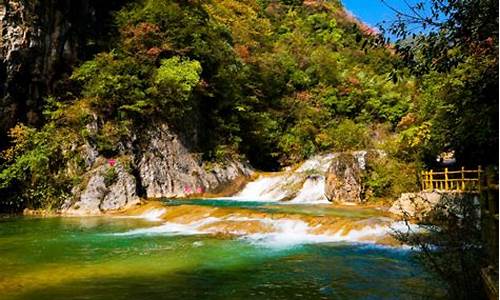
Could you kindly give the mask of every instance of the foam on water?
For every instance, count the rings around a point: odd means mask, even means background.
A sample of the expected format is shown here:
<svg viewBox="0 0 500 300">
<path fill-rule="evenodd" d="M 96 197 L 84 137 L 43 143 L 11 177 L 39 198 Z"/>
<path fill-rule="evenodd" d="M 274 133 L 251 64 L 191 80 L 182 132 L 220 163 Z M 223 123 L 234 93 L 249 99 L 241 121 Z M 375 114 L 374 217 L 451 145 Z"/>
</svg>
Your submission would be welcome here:
<svg viewBox="0 0 500 300">
<path fill-rule="evenodd" d="M 333 158 L 334 158 L 338 155 L 335 153 L 329 153 L 331 154 L 321 155 L 316 155 L 307 160 L 303 163 L 301 165 L 298 169 L 295 170 L 295 172 L 307 172 L 314 171 L 323 172 L 321 173 L 327 172 L 329 166 Z"/>
<path fill-rule="evenodd" d="M 146 235 L 192 235 L 209 233 L 198 229 L 205 225 L 219 221 L 219 218 L 212 217 L 208 217 L 198 221 L 187 224 L 176 223 L 172 222 L 167 222 L 161 225 L 147 228 L 141 228 L 132 230 L 125 232 L 119 233 L 115 233 L 112 235 L 121 236 Z"/>
<path fill-rule="evenodd" d="M 339 228 L 334 232 L 329 232 L 321 234 L 314 233 L 321 225 L 310 226 L 307 222 L 301 220 L 281 218 L 282 219 L 262 218 L 256 218 L 237 216 L 228 216 L 222 218 L 208 217 L 186 224 L 167 222 L 159 226 L 137 229 L 121 233 L 116 233 L 113 235 L 124 236 L 147 235 L 190 235 L 209 234 L 228 233 L 236 236 L 240 239 L 259 246 L 273 248 L 286 248 L 306 244 L 329 243 L 347 242 L 350 243 L 369 243 L 374 244 L 378 238 L 382 238 L 396 232 L 416 231 L 421 230 L 417 225 L 409 225 L 403 222 L 389 222 L 384 219 L 380 220 L 381 224 L 369 224 L 357 229 L 344 230 L 346 228 Z M 216 223 L 225 221 L 249 223 L 257 221 L 270 228 L 270 231 L 260 232 L 245 231 L 245 226 L 239 227 L 235 229 L 221 229 Z M 215 226 L 206 226 L 211 224 Z"/>
<path fill-rule="evenodd" d="M 235 196 L 229 198 L 236 200 L 268 201 L 278 201 L 286 196 L 286 191 L 282 187 L 283 182 L 287 179 L 285 176 L 278 175 L 270 176 L 261 176 L 254 181 L 247 184 L 242 191 L 241 191 Z"/>
<path fill-rule="evenodd" d="M 329 202 L 325 195 L 325 180 L 324 176 L 318 176 L 314 177 L 309 177 L 307 178 L 298 194 L 291 201 L 285 202 L 291 204 L 329 204 Z"/>
<path fill-rule="evenodd" d="M 284 201 L 284 203 L 299 204 L 325 204 L 329 203 L 325 195 L 325 175 L 332 161 L 337 155 L 335 152 L 330 154 L 316 155 L 305 161 L 295 170 L 289 169 L 279 173 L 262 175 L 258 177 L 255 181 L 248 183 L 239 193 L 232 197 L 224 198 L 239 201 L 253 201 L 276 202 L 286 199 L 292 199 L 289 201 Z M 364 170 L 366 164 L 365 159 L 367 151 L 357 151 L 352 153 L 357 160 L 359 167 Z"/>
<path fill-rule="evenodd" d="M 243 236 L 241 239 L 248 241 L 253 244 L 266 247 L 275 248 L 287 248 L 293 246 L 304 244 L 324 243 L 334 241 L 333 237 L 328 235 L 318 235 L 310 233 L 311 227 L 305 222 L 298 220 L 273 220 L 272 224 L 275 229 L 275 231 L 267 233 L 256 233 Z"/>
<path fill-rule="evenodd" d="M 269 233 L 257 233 L 244 236 L 241 238 L 261 246 L 275 248 L 285 248 L 298 245 L 306 244 L 329 243 L 338 243 L 342 242 L 357 243 L 364 243 L 375 244 L 377 238 L 381 238 L 397 232 L 418 231 L 422 229 L 415 225 L 408 226 L 403 222 L 395 222 L 389 225 L 380 225 L 368 226 L 358 229 L 354 229 L 344 232 L 343 228 L 332 234 L 313 234 L 311 231 L 317 227 L 311 227 L 305 222 L 298 220 L 273 220 L 273 225 L 277 231 Z"/>
<path fill-rule="evenodd" d="M 165 214 L 166 210 L 165 208 L 159 208 L 157 209 L 151 209 L 146 211 L 138 217 L 148 220 L 155 221 L 161 220 L 161 216 L 164 214 Z"/>
<path fill-rule="evenodd" d="M 329 203 L 324 195 L 325 187 L 325 180 L 324 175 L 328 168 L 332 159 L 337 155 L 335 154 L 327 154 L 325 155 L 317 155 L 307 160 L 303 163 L 294 171 L 289 170 L 273 174 L 261 175 L 255 181 L 248 183 L 238 194 L 228 199 L 237 200 L 276 202 L 285 199 L 293 199 L 288 203 L 301 204 L 308 204 Z M 297 192 L 297 186 L 302 187 Z"/>
<path fill-rule="evenodd" d="M 166 209 L 164 208 L 159 208 L 157 209 L 150 209 L 146 211 L 139 215 L 129 216 L 114 216 L 114 218 L 125 218 L 140 219 L 144 219 L 150 221 L 161 221 L 162 219 L 161 217 L 166 213 Z"/>
</svg>

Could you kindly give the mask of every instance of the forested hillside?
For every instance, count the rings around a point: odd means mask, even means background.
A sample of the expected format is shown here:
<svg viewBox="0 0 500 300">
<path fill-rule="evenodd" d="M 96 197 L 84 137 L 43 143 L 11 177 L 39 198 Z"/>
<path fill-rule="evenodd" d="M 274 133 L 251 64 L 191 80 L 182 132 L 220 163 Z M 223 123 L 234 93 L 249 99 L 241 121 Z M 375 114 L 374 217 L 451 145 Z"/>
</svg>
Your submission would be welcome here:
<svg viewBox="0 0 500 300">
<path fill-rule="evenodd" d="M 58 88 L 46 95 L 38 128 L 19 124 L 10 130 L 10 146 L 3 151 L 0 188 L 5 206 L 44 206 L 48 202 L 55 206 L 65 198 L 88 170 L 81 155 L 81 147 L 88 144 L 107 159 L 123 156 L 147 128 L 160 122 L 168 124 L 182 139 L 185 144 L 205 162 L 220 162 L 228 158 L 248 160 L 258 170 L 278 170 L 325 151 L 335 152 L 377 148 L 389 153 L 388 160 L 372 167 L 376 170 L 368 181 L 377 196 L 399 192 L 394 186 L 416 186 L 416 165 L 431 163 L 441 151 L 456 150 L 458 158 L 469 164 L 497 162 L 493 156 L 498 146 L 498 94 L 493 102 L 483 101 L 483 97 L 495 97 L 494 89 L 498 87 L 498 36 L 485 34 L 470 52 L 460 56 L 451 69 L 417 71 L 399 49 L 383 41 L 375 29 L 366 26 L 347 13 L 338 1 L 213 0 L 209 1 L 142 0 L 128 2 L 112 13 L 113 22 L 104 40 L 99 41 L 100 52 L 88 60 L 81 60 L 68 77 L 59 80 Z M 471 152 L 471 147 L 482 151 Z"/>
</svg>

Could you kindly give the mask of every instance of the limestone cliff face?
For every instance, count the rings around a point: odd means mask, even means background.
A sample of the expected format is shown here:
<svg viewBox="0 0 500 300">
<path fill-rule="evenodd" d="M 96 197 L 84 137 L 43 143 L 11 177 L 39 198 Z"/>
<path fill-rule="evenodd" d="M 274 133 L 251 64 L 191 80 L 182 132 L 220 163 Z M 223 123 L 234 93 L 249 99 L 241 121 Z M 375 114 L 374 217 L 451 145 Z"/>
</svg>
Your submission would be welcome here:
<svg viewBox="0 0 500 300">
<path fill-rule="evenodd" d="M 251 172 L 249 167 L 237 161 L 227 161 L 223 164 L 216 164 L 209 166 L 202 164 L 192 153 L 191 154 L 177 135 L 170 131 L 167 125 L 163 124 L 158 127 L 146 133 L 145 136 L 149 139 L 149 143 L 142 150 L 138 164 L 138 170 L 145 193 L 148 198 L 171 197 L 183 197 L 195 193 L 202 193 L 205 191 L 215 191 L 223 185 L 227 184 L 241 176 L 249 176 Z"/>
<path fill-rule="evenodd" d="M 140 143 L 135 134 L 129 142 L 124 143 L 122 152 L 118 157 L 111 159 L 106 159 L 95 149 L 90 145 L 86 144 L 81 147 L 82 157 L 88 167 L 88 171 L 84 176 L 84 180 L 73 188 L 72 197 L 66 201 L 62 209 L 66 214 L 93 215 L 129 207 L 140 202 L 140 198 L 186 197 L 197 194 L 218 192 L 225 187 L 243 178 L 251 176 L 253 172 L 247 163 L 235 160 L 228 160 L 223 163 L 207 164 L 201 161 L 166 124 L 160 123 L 152 126 L 140 134 Z"/>
<path fill-rule="evenodd" d="M 0 2 L 0 140 L 4 140 L 6 131 L 18 122 L 33 124 L 38 124 L 43 99 L 49 93 L 54 93 L 57 88 L 55 83 L 69 74 L 72 66 L 80 59 L 90 56 L 97 50 L 100 36 L 104 33 L 109 12 L 118 7 L 122 1 L 112 0 L 101 1 L 93 0 L 4 0 Z"/>
</svg>

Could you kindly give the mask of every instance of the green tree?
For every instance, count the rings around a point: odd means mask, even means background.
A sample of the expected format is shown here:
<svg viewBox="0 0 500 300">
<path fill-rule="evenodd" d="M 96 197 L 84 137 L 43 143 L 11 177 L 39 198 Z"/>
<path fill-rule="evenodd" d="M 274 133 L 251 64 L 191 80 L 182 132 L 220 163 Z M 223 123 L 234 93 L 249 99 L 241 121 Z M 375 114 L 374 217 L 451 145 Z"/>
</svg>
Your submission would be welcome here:
<svg viewBox="0 0 500 300">
<path fill-rule="evenodd" d="M 396 51 L 403 58 L 402 63 L 410 69 L 412 73 L 420 76 L 420 90 L 423 95 L 422 101 L 418 107 L 420 122 L 431 122 L 431 140 L 421 152 L 423 157 L 429 162 L 441 151 L 454 150 L 461 164 L 469 165 L 484 164 L 498 164 L 498 1 L 487 0 L 446 1 L 433 0 L 426 5 L 423 1 L 410 6 L 409 13 L 398 12 L 396 21 L 387 25 L 385 29 L 400 38 L 396 44 Z M 409 27 L 416 25 L 428 30 L 418 34 L 410 32 Z"/>
</svg>

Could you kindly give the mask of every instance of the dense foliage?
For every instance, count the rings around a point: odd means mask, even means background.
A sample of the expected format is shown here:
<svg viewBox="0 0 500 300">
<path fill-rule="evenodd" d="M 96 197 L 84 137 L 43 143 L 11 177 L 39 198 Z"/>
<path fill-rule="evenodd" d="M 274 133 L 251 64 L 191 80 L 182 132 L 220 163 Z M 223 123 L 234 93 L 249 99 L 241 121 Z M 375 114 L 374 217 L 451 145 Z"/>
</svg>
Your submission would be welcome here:
<svg viewBox="0 0 500 300">
<path fill-rule="evenodd" d="M 419 1 L 409 8 L 410 13 L 399 12 L 397 20 L 386 25 L 385 29 L 399 38 L 395 48 L 402 58 L 401 63 L 418 76 L 418 89 L 420 96 L 414 111 L 416 117 L 414 125 L 410 130 L 414 133 L 426 136 L 417 149 L 421 158 L 425 159 L 429 162 L 438 151 L 449 150 L 455 151 L 459 163 L 466 165 L 498 165 L 498 43 L 498 0 L 476 0 L 454 1 L 433 0 L 426 3 Z M 418 34 L 409 31 L 416 26 L 430 31 Z"/>
<path fill-rule="evenodd" d="M 0 190 L 12 196 L 4 198 L 17 204 L 30 201 L 47 206 L 26 191 L 39 189 L 39 178 L 52 178 L 43 182 L 55 191 L 53 196 L 61 200 L 85 170 L 80 153 L 87 143 L 107 157 L 115 157 L 131 144 L 131 138 L 157 121 L 166 122 L 178 132 L 193 152 L 201 153 L 204 160 L 219 160 L 229 156 L 244 156 L 258 169 L 272 170 L 295 163 L 318 152 L 382 148 L 396 161 L 375 165 L 368 183 L 377 196 L 394 195 L 414 181 L 414 162 L 432 158 L 441 151 L 453 149 L 463 158 L 490 152 L 499 143 L 494 114 L 498 112 L 498 96 L 491 98 L 497 79 L 497 37 L 490 35 L 474 44 L 454 65 L 442 62 L 446 67 L 432 67 L 437 52 L 413 45 L 437 44 L 451 37 L 443 32 L 470 25 L 450 25 L 438 35 L 414 37 L 412 47 L 404 47 L 409 40 L 399 43 L 395 49 L 382 43 L 376 32 L 346 13 L 338 1 L 213 0 L 209 1 L 138 0 L 130 2 L 115 13 L 116 37 L 109 42 L 109 49 L 82 63 L 61 86 L 67 88 L 47 99 L 45 111 L 45 125 L 37 130 L 19 125 L 12 130 L 13 146 L 4 152 L 0 177 Z M 464 42 L 447 50 L 447 58 L 468 45 Z M 404 185 L 394 182 L 399 170 L 406 170 Z"/>
<path fill-rule="evenodd" d="M 385 47 L 366 48 L 366 44 L 376 42 L 369 32 L 363 32 L 354 19 L 349 19 L 337 2 L 309 5 L 290 5 L 298 3 L 287 3 L 243 1 L 211 1 L 204 4 L 149 0 L 133 4 L 118 12 L 116 19 L 122 37 L 113 52 L 100 54 L 77 69 L 72 78 L 82 84 L 81 97 L 90 100 L 93 110 L 102 118 L 111 122 L 133 121 L 146 118 L 160 118 L 174 124 L 182 132 L 196 132 L 200 139 L 193 142 L 208 160 L 238 153 L 247 155 L 253 164 L 263 169 L 272 169 L 284 164 L 294 163 L 317 152 L 327 150 L 349 150 L 370 147 L 369 125 L 376 122 L 387 122 L 395 126 L 410 107 L 412 82 L 393 84 L 387 80 L 389 62 L 394 59 Z"/>
<path fill-rule="evenodd" d="M 454 1 L 432 0 L 426 3 L 420 2 L 410 8 L 411 13 L 399 13 L 397 20 L 386 28 L 401 39 L 396 43 L 396 50 L 403 59 L 401 63 L 418 76 L 418 103 L 411 111 L 412 118 L 402 136 L 412 144 L 405 152 L 429 164 L 438 151 L 454 151 L 458 162 L 462 165 L 489 165 L 489 182 L 498 182 L 498 101 L 499 97 L 498 58 L 498 0 L 470 0 Z M 419 257 L 424 264 L 447 284 L 449 295 L 455 299 L 476 299 L 485 298 L 480 268 L 491 265 L 498 275 L 498 245 L 487 257 L 487 245 L 494 241 L 497 230 L 487 223 L 488 217 L 479 211 L 479 203 L 472 194 L 461 197 L 446 196 L 422 222 L 428 225 L 425 232 L 399 235 L 401 241 L 419 248 Z M 416 25 L 426 28 L 432 28 L 431 32 L 409 35 L 408 27 Z M 485 201 L 483 192 L 480 202 Z"/>
</svg>

